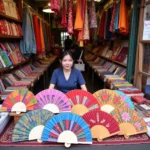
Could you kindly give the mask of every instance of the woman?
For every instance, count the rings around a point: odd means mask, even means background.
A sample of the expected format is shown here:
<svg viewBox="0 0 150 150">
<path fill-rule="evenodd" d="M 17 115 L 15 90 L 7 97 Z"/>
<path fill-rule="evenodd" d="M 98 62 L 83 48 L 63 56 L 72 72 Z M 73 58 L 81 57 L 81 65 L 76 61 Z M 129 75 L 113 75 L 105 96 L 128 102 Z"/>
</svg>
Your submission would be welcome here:
<svg viewBox="0 0 150 150">
<path fill-rule="evenodd" d="M 49 89 L 54 89 L 55 87 L 56 86 L 58 90 L 63 91 L 61 92 L 66 93 L 70 91 L 71 90 L 77 89 L 80 86 L 81 89 L 87 91 L 86 84 L 85 86 L 85 81 L 80 71 L 74 68 L 73 65 L 73 58 L 72 53 L 68 51 L 64 51 L 63 55 L 62 56 L 61 61 L 62 67 L 55 70 L 54 71 L 52 75 L 52 77 L 50 83 Z"/>
</svg>

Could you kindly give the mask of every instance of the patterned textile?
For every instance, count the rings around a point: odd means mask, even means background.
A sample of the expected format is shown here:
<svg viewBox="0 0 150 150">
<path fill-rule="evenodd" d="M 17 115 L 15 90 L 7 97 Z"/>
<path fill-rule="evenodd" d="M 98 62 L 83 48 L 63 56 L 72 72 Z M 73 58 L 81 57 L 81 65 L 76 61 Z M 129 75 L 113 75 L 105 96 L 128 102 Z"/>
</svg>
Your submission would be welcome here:
<svg viewBox="0 0 150 150">
<path fill-rule="evenodd" d="M 68 32 L 69 34 L 73 34 L 73 13 L 72 15 L 73 11 L 72 9 L 73 5 L 73 0 L 70 0 L 69 2 L 69 6 L 68 19 Z"/>
<path fill-rule="evenodd" d="M 58 13 L 60 10 L 60 0 L 51 0 L 51 9 L 56 13 Z"/>
<path fill-rule="evenodd" d="M 90 28 L 97 28 L 97 20 L 96 15 L 95 4 L 94 0 L 91 1 L 90 14 Z"/>
<path fill-rule="evenodd" d="M 84 27 L 83 36 L 83 40 L 89 40 L 90 39 L 89 30 L 88 17 L 87 3 L 87 0 L 86 1 L 85 6 L 85 10 L 84 23 Z"/>
<path fill-rule="evenodd" d="M 114 2 L 112 16 L 111 20 L 110 29 L 109 29 L 112 33 L 114 30 L 114 25 L 116 12 L 116 3 Z"/>
<path fill-rule="evenodd" d="M 120 10 L 119 25 L 118 24 L 120 33 L 124 34 L 128 34 L 129 32 L 128 19 L 128 15 L 126 5 L 125 0 L 121 0 L 120 6 Z"/>
<path fill-rule="evenodd" d="M 118 31 L 118 26 L 119 20 L 120 6 L 120 0 L 117 5 L 116 13 L 115 18 L 114 27 L 114 31 Z"/>
<path fill-rule="evenodd" d="M 104 39 L 105 28 L 106 16 L 106 11 L 104 11 L 101 18 L 100 25 L 99 29 L 100 29 L 99 31 L 99 35 L 101 39 Z"/>
<path fill-rule="evenodd" d="M 76 17 L 74 26 L 74 30 L 82 30 L 83 28 L 83 22 L 81 12 L 81 0 L 78 0 L 77 3 Z"/>
<path fill-rule="evenodd" d="M 63 0 L 63 4 L 62 13 L 62 19 L 61 24 L 63 28 L 67 28 L 67 21 L 66 10 L 66 6 L 65 2 L 67 1 Z"/>
</svg>

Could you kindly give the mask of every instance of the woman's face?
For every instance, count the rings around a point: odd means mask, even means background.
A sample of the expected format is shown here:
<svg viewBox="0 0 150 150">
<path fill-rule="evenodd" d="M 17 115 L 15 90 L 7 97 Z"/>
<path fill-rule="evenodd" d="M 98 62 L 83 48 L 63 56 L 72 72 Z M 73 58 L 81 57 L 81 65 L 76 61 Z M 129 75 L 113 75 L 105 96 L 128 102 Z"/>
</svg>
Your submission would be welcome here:
<svg viewBox="0 0 150 150">
<path fill-rule="evenodd" d="M 66 55 L 62 60 L 62 67 L 67 70 L 70 70 L 73 65 L 73 60 L 71 56 L 70 55 Z"/>
</svg>

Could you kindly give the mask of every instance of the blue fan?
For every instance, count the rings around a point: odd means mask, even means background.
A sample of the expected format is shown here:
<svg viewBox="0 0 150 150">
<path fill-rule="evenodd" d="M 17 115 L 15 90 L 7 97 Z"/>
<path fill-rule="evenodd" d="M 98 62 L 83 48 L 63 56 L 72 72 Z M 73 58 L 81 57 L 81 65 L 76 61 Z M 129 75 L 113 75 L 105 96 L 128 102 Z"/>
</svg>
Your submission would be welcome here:
<svg viewBox="0 0 150 150">
<path fill-rule="evenodd" d="M 75 114 L 69 113 L 63 113 L 55 116 L 50 120 L 49 120 L 44 129 L 42 135 L 42 141 L 48 141 L 52 142 L 65 143 L 66 148 L 71 146 L 71 142 L 73 144 L 79 144 L 77 143 L 86 144 L 92 144 L 92 138 L 90 130 L 87 123 L 79 116 Z"/>
<path fill-rule="evenodd" d="M 41 142 L 41 137 L 44 127 L 50 118 L 52 118 L 54 114 L 51 112 L 47 110 L 41 109 L 37 109 L 39 110 L 34 110 L 27 113 L 24 116 L 23 115 L 15 126 L 12 135 L 12 142 L 17 142 L 31 140 L 39 140 L 37 141 Z"/>
<path fill-rule="evenodd" d="M 130 98 L 130 97 L 127 96 L 127 95 L 120 91 L 116 90 L 115 91 L 116 93 L 120 95 L 125 102 L 125 103 L 128 108 L 135 109 L 134 105 Z"/>
</svg>

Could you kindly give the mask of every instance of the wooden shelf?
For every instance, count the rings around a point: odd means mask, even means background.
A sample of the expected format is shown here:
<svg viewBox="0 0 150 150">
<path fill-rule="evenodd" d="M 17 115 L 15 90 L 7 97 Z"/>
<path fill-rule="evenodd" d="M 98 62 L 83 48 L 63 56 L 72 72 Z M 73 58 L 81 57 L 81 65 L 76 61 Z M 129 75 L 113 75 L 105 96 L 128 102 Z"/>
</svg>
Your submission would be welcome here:
<svg viewBox="0 0 150 150">
<path fill-rule="evenodd" d="M 150 43 L 150 40 L 141 40 L 141 43 Z"/>
<path fill-rule="evenodd" d="M 1 18 L 11 21 L 18 23 L 22 23 L 22 21 L 12 17 L 4 14 L 2 13 L 0 13 L 0 18 Z"/>
<path fill-rule="evenodd" d="M 20 63 L 7 68 L 0 69 L 0 73 L 3 73 L 9 71 L 13 69 L 26 63 L 30 61 L 29 60 L 25 60 L 27 61 L 24 61 Z"/>
<path fill-rule="evenodd" d="M 24 37 L 22 36 L 10 36 L 4 35 L 0 35 L 0 38 L 7 39 L 22 39 Z"/>
</svg>

